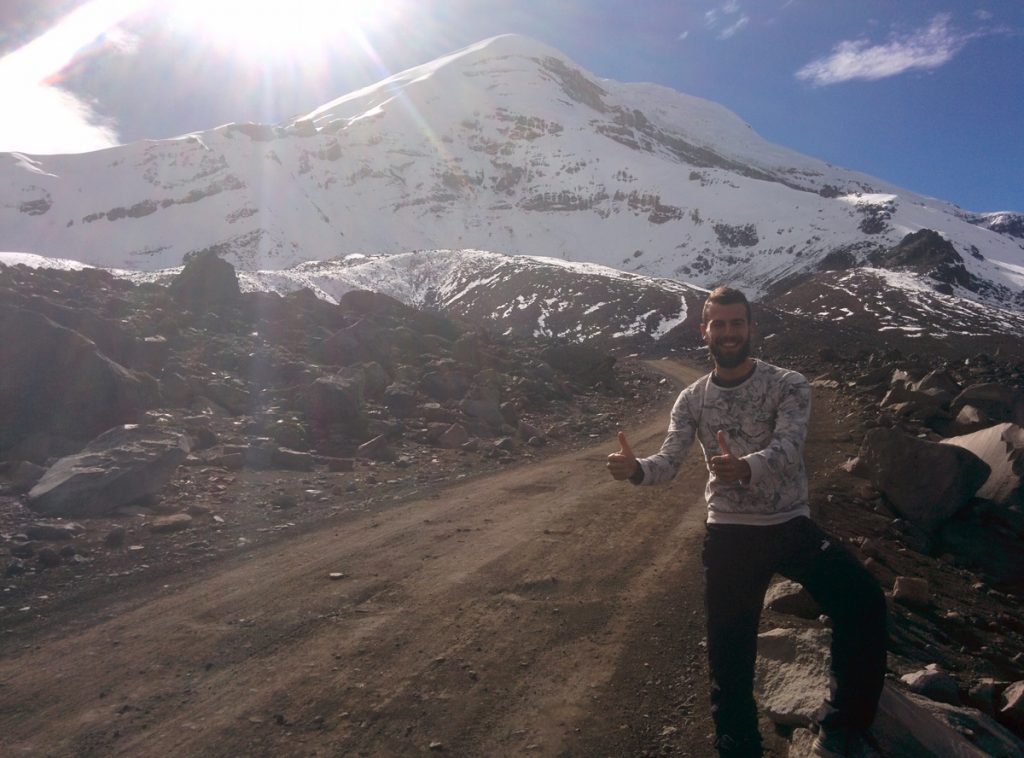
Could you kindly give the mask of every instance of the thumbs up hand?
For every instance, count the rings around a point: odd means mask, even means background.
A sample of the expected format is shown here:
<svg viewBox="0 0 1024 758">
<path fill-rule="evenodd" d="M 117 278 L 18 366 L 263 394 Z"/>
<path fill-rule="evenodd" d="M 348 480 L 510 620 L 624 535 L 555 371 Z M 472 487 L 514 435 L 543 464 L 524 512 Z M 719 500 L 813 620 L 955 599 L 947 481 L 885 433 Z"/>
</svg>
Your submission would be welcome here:
<svg viewBox="0 0 1024 758">
<path fill-rule="evenodd" d="M 718 480 L 748 483 L 752 474 L 748 462 L 734 456 L 729 449 L 728 440 L 725 432 L 720 430 L 716 436 L 721 454 L 710 459 L 709 466 L 711 472 Z"/>
<path fill-rule="evenodd" d="M 620 448 L 618 452 L 608 455 L 606 466 L 614 479 L 619 480 L 629 479 L 636 471 L 639 465 L 635 456 L 633 453 L 624 433 L 620 431 L 618 434 L 618 440 Z"/>
</svg>

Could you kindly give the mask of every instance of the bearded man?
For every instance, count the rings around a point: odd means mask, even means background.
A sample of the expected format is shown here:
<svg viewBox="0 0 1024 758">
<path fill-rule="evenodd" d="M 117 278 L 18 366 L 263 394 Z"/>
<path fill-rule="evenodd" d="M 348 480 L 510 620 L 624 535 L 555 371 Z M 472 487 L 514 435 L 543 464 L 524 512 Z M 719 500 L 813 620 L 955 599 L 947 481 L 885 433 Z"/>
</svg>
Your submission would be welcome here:
<svg viewBox="0 0 1024 758">
<path fill-rule="evenodd" d="M 831 669 L 833 688 L 824 706 L 814 750 L 820 756 L 872 755 L 868 732 L 878 705 L 886 667 L 886 603 L 876 579 L 837 541 L 811 521 L 803 449 L 810 413 L 811 389 L 803 375 L 751 357 L 752 318 L 749 302 L 741 291 L 721 286 L 710 293 L 702 312 L 701 334 L 713 358 L 714 370 L 682 391 L 673 407 L 667 434 L 658 454 L 637 459 L 623 433 L 619 433 L 620 450 L 608 456 L 607 467 L 613 477 L 640 485 L 656 485 L 672 479 L 695 439 L 700 442 L 709 472 L 705 493 L 708 511 L 703 557 L 712 712 L 716 730 L 715 746 L 721 756 L 762 756 L 753 686 L 759 616 L 769 582 L 776 572 L 802 584 L 832 620 Z"/>
</svg>

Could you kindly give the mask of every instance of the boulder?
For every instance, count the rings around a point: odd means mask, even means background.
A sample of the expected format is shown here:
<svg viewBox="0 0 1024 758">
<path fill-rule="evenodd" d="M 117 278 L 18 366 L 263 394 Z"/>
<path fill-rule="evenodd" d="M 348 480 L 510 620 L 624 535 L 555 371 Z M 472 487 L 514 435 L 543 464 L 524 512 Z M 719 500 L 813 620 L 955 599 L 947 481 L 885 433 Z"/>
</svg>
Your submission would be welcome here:
<svg viewBox="0 0 1024 758">
<path fill-rule="evenodd" d="M 942 443 L 957 446 L 968 450 L 986 463 L 991 468 L 991 473 L 981 488 L 977 491 L 976 496 L 1004 504 L 1008 503 L 1021 486 L 1021 475 L 1024 471 L 1024 428 L 1007 422 L 969 434 L 945 439 Z"/>
<path fill-rule="evenodd" d="M 420 381 L 420 390 L 428 396 L 439 401 L 462 399 L 473 382 L 468 374 L 462 371 L 448 368 L 425 373 Z"/>
<path fill-rule="evenodd" d="M 380 435 L 359 446 L 357 453 L 359 457 L 373 460 L 384 461 L 394 460 L 395 454 L 389 445 L 386 435 Z"/>
<path fill-rule="evenodd" d="M 356 383 L 337 376 L 328 376 L 319 378 L 304 390 L 300 401 L 306 414 L 315 425 L 321 426 L 339 422 L 347 422 L 361 418 L 362 409 L 361 394 Z"/>
<path fill-rule="evenodd" d="M 181 272 L 168 286 L 169 293 L 176 302 L 195 313 L 220 312 L 229 307 L 237 305 L 241 295 L 237 277 L 234 267 L 211 250 L 206 250 L 191 256 L 186 262 Z"/>
<path fill-rule="evenodd" d="M 37 313 L 0 304 L 0 362 L 3 366 L 0 379 L 0 449 L 9 449 L 34 435 L 53 435 L 84 441 L 118 424 L 140 420 L 145 410 L 155 404 L 158 394 L 157 382 L 150 376 L 129 370 L 99 352 L 93 342 Z"/>
<path fill-rule="evenodd" d="M 911 692 L 934 701 L 945 703 L 956 706 L 960 706 L 961 700 L 956 680 L 948 673 L 940 668 L 937 664 L 929 664 L 924 669 L 901 676 L 901 681 L 907 685 Z"/>
<path fill-rule="evenodd" d="M 26 536 L 30 539 L 44 541 L 64 541 L 73 539 L 84 531 L 84 527 L 74 522 L 56 523 L 44 523 L 40 522 L 27 526 L 24 531 Z"/>
<path fill-rule="evenodd" d="M 20 461 L 13 468 L 10 475 L 11 487 L 14 492 L 21 494 L 28 492 L 42 477 L 45 474 L 46 468 L 28 461 Z"/>
<path fill-rule="evenodd" d="M 804 588 L 799 583 L 789 580 L 783 579 L 770 586 L 765 596 L 764 607 L 773 611 L 806 619 L 816 619 L 823 613 L 822 609 Z"/>
<path fill-rule="evenodd" d="M 982 677 L 973 683 L 969 689 L 968 698 L 970 705 L 990 714 L 995 713 L 997 709 L 996 705 L 1000 697 L 1010 684 L 1005 681 L 999 681 L 991 677 Z"/>
<path fill-rule="evenodd" d="M 461 424 L 451 424 L 437 440 L 438 445 L 445 448 L 452 449 L 459 448 L 470 440 L 470 436 L 467 430 Z"/>
<path fill-rule="evenodd" d="M 999 715 L 1000 719 L 1012 725 L 1018 730 L 1024 730 L 1024 680 L 1013 682 L 1001 695 Z"/>
<path fill-rule="evenodd" d="M 926 392 L 932 390 L 939 390 L 944 393 L 948 393 L 950 398 L 956 397 L 962 390 L 961 385 L 946 371 L 940 370 L 936 370 L 927 374 L 919 381 L 912 385 L 912 389 L 919 392 Z"/>
<path fill-rule="evenodd" d="M 886 681 L 879 703 L 879 707 L 872 728 L 872 733 L 881 748 L 882 755 L 901 756 L 955 756 L 967 758 L 983 758 L 994 753 L 988 753 L 976 746 L 939 716 L 954 707 L 934 702 L 921 697 L 902 692 Z M 978 724 L 988 717 L 974 710 Z M 999 731 L 999 725 L 987 718 L 987 724 Z M 995 753 L 1003 755 L 1016 755 L 1016 753 Z M 968 709 L 957 709 L 969 715 Z"/>
<path fill-rule="evenodd" d="M 415 390 L 405 384 L 393 383 L 386 388 L 384 395 L 384 403 L 391 415 L 397 418 L 404 418 L 413 414 L 417 406 L 417 396 Z"/>
<path fill-rule="evenodd" d="M 39 513 L 70 518 L 97 517 L 107 515 L 119 508 L 159 491 L 186 457 L 189 451 L 188 437 L 184 434 L 162 429 L 126 425 L 109 430 L 92 441 L 79 453 L 58 460 L 28 494 L 28 507 Z"/>
<path fill-rule="evenodd" d="M 927 579 L 919 577 L 898 576 L 895 581 L 893 591 L 893 599 L 905 605 L 918 608 L 927 608 L 931 601 L 930 590 Z"/>
<path fill-rule="evenodd" d="M 916 525 L 926 529 L 936 528 L 964 507 L 989 476 L 990 466 L 965 448 L 920 440 L 893 429 L 876 428 L 868 431 L 863 441 L 853 473 L 866 476 L 877 489 L 883 493 L 897 512 Z"/>
<path fill-rule="evenodd" d="M 759 635 L 755 685 L 758 701 L 775 723 L 791 726 L 808 726 L 816 722 L 817 714 L 828 694 L 830 631 L 821 629 L 775 629 Z"/>
<path fill-rule="evenodd" d="M 232 415 L 237 416 L 245 414 L 252 410 L 252 399 L 248 390 L 238 382 L 221 380 L 209 382 L 203 386 L 202 394 Z"/>
<path fill-rule="evenodd" d="M 460 410 L 469 417 L 481 421 L 494 430 L 500 430 L 504 424 L 504 418 L 499 405 L 495 400 L 464 398 L 459 405 Z"/>
<path fill-rule="evenodd" d="M 952 402 L 951 411 L 954 416 L 958 415 L 961 409 L 970 405 L 983 413 L 994 422 L 1010 422 L 1024 427 L 1024 388 L 995 383 L 982 383 L 968 386 Z"/>
</svg>

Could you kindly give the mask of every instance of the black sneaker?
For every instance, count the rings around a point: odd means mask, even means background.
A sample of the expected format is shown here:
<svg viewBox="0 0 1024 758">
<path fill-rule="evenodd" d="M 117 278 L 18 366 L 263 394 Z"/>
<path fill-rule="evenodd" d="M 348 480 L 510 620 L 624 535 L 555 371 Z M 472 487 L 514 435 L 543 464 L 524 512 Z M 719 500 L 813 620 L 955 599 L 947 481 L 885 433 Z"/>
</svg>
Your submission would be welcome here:
<svg viewBox="0 0 1024 758">
<path fill-rule="evenodd" d="M 813 754 L 822 758 L 879 758 L 879 753 L 875 751 L 868 741 L 864 733 L 843 727 L 829 728 L 822 728 L 812 746 Z"/>
</svg>

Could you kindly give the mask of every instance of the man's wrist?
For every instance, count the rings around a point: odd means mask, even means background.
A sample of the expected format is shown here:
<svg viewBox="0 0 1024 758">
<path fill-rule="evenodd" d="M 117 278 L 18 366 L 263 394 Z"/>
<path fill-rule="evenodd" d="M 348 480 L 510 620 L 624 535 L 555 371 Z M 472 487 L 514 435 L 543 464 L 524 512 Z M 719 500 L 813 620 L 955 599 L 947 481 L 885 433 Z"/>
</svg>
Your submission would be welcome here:
<svg viewBox="0 0 1024 758">
<path fill-rule="evenodd" d="M 635 470 L 631 476 L 627 480 L 636 485 L 642 484 L 644 477 L 644 471 L 642 466 L 637 461 Z"/>
</svg>

